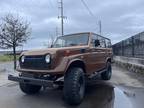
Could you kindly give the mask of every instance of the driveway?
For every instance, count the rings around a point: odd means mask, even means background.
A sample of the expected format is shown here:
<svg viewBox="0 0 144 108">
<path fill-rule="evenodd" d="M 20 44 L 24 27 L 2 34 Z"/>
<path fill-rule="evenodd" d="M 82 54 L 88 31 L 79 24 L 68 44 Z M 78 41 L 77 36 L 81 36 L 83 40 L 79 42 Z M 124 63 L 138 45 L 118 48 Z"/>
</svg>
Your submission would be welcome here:
<svg viewBox="0 0 144 108">
<path fill-rule="evenodd" d="M 73 108 L 71 107 L 78 108 L 143 108 L 144 104 L 143 102 L 144 98 L 144 77 L 127 71 L 115 66 L 113 66 L 113 75 L 111 80 L 109 81 L 102 81 L 97 78 L 94 82 L 90 83 L 86 90 L 86 94 L 84 99 L 81 105 L 77 106 L 70 106 L 64 103 L 62 94 L 63 94 L 62 90 L 59 90 L 55 88 L 53 90 L 52 88 L 42 89 L 39 94 L 33 95 L 27 95 L 21 92 L 17 83 L 10 82 L 8 83 L 3 84 L 0 88 L 0 107 L 3 108 Z M 0 75 L 4 73 L 3 71 Z M 6 72 L 6 74 L 10 72 Z"/>
</svg>

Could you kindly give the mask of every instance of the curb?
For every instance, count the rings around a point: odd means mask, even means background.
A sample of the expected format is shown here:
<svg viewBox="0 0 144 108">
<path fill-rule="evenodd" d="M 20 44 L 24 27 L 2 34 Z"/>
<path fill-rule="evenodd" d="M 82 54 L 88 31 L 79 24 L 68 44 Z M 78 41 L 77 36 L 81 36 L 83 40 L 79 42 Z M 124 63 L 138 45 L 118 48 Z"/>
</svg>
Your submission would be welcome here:
<svg viewBox="0 0 144 108">
<path fill-rule="evenodd" d="M 117 60 L 114 60 L 114 63 L 119 66 L 131 72 L 140 73 L 138 74 L 143 74 L 144 76 L 144 65 L 137 64 L 126 62 L 121 61 Z"/>
</svg>

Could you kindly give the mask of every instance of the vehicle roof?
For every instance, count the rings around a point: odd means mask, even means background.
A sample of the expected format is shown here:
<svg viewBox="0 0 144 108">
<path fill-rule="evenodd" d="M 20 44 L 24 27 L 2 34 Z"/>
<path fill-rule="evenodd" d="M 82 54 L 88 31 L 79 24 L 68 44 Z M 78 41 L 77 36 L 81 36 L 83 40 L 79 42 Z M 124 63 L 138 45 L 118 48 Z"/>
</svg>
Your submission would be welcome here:
<svg viewBox="0 0 144 108">
<path fill-rule="evenodd" d="M 68 36 L 81 34 L 90 34 L 97 35 L 106 39 L 111 40 L 108 38 L 95 33 L 91 32 L 82 32 L 80 33 L 76 33 L 68 34 L 64 35 L 64 36 Z M 59 36 L 62 37 L 63 37 L 63 36 Z"/>
<path fill-rule="evenodd" d="M 81 34 L 90 34 L 92 32 L 81 32 L 79 33 L 75 33 L 67 34 L 59 37 L 68 36 Z"/>
<path fill-rule="evenodd" d="M 95 33 L 91 32 L 91 34 L 96 35 L 97 35 L 106 39 L 111 40 L 108 38 Z"/>
</svg>

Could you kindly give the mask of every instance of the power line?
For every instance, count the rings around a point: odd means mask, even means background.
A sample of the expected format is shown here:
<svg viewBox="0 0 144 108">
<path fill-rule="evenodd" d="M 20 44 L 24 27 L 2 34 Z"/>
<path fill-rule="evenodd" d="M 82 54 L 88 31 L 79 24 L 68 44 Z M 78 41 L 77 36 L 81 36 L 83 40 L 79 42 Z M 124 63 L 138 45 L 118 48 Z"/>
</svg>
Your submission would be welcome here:
<svg viewBox="0 0 144 108">
<path fill-rule="evenodd" d="M 92 11 L 90 9 L 87 4 L 84 0 L 81 0 L 81 1 L 89 13 L 92 17 L 96 18 Z M 98 21 L 99 29 L 99 33 L 101 36 L 102 31 L 101 27 L 102 29 L 101 20 Z"/>
<path fill-rule="evenodd" d="M 81 0 L 81 1 L 91 16 L 95 17 L 95 16 L 90 9 L 84 0 Z"/>
</svg>

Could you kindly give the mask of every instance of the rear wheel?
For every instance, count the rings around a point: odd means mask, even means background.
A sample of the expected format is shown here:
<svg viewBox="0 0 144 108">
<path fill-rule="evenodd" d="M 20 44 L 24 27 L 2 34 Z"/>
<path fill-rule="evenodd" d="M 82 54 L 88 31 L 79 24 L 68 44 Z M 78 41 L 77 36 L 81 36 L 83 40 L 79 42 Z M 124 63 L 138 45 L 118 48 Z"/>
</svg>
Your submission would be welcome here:
<svg viewBox="0 0 144 108">
<path fill-rule="evenodd" d="M 76 105 L 81 103 L 84 97 L 85 91 L 85 79 L 83 69 L 75 67 L 70 69 L 69 69 L 64 78 L 64 98 L 67 103 L 72 105 Z"/>
<path fill-rule="evenodd" d="M 22 91 L 27 94 L 35 94 L 39 92 L 41 88 L 41 86 L 28 84 L 24 83 L 19 83 L 19 84 L 21 91 Z"/>
<path fill-rule="evenodd" d="M 104 80 L 110 80 L 112 75 L 112 70 L 111 63 L 109 62 L 107 62 L 106 71 L 101 74 L 101 78 Z"/>
</svg>

